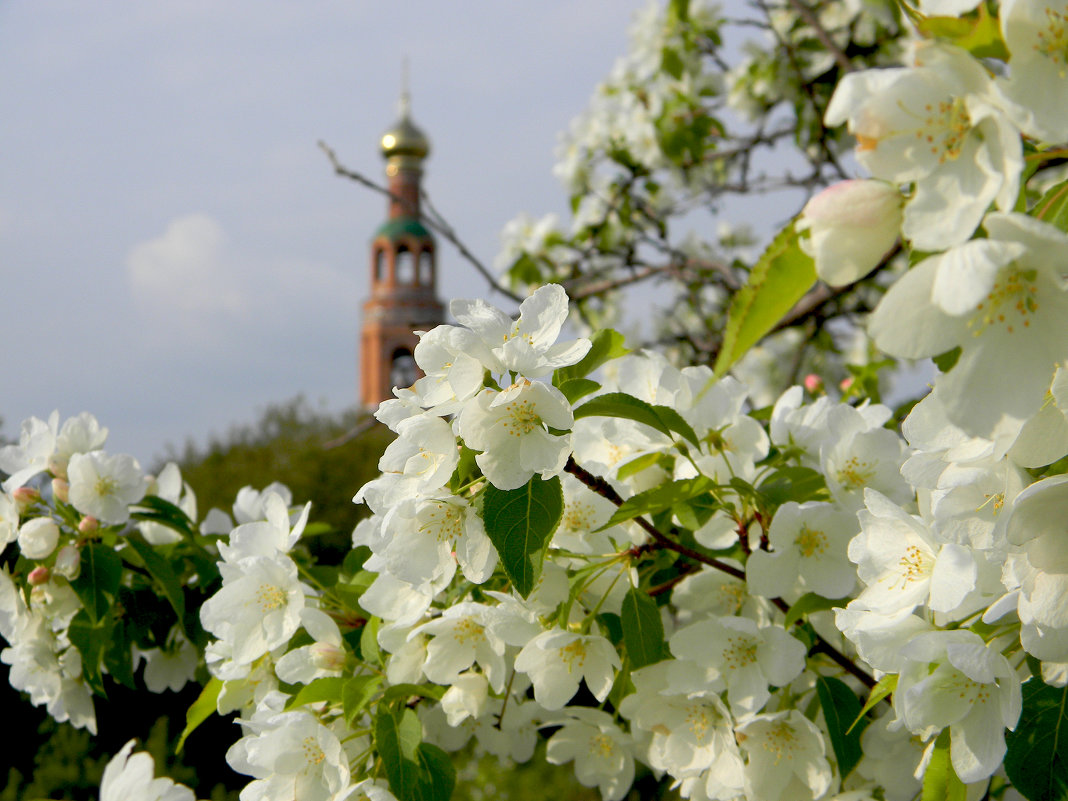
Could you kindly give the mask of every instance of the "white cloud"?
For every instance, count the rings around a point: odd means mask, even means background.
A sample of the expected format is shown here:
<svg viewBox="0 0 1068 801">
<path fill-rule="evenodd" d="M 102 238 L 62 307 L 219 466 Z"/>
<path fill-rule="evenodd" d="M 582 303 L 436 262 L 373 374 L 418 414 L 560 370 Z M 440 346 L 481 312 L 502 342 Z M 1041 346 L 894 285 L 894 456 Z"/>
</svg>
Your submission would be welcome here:
<svg viewBox="0 0 1068 801">
<path fill-rule="evenodd" d="M 191 318 L 190 322 L 201 322 L 200 317 L 218 314 L 245 316 L 248 310 L 248 299 L 244 297 L 226 246 L 226 237 L 221 226 L 208 215 L 192 214 L 171 220 L 162 236 L 134 245 L 126 258 L 126 269 L 138 308 L 150 319 Z"/>
</svg>

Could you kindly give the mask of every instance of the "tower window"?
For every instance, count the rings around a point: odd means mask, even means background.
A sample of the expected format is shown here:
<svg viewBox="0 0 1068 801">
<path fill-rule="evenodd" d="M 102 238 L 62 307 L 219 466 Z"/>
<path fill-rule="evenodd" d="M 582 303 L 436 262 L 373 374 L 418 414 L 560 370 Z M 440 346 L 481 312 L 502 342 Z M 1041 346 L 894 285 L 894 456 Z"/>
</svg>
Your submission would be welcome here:
<svg viewBox="0 0 1068 801">
<path fill-rule="evenodd" d="M 419 371 L 412 354 L 407 348 L 399 348 L 393 353 L 390 372 L 390 383 L 392 387 L 407 388 L 414 384 L 419 377 Z"/>
<path fill-rule="evenodd" d="M 434 286 L 434 278 L 433 254 L 431 250 L 423 250 L 420 254 L 419 259 L 418 282 L 424 286 Z"/>
<path fill-rule="evenodd" d="M 395 258 L 395 284 L 410 284 L 414 283 L 415 275 L 415 264 L 413 255 L 406 246 L 400 246 L 397 251 Z"/>
<path fill-rule="evenodd" d="M 374 252 L 374 270 L 373 279 L 374 283 L 381 283 L 385 278 L 385 252 L 380 248 L 376 248 Z"/>
</svg>

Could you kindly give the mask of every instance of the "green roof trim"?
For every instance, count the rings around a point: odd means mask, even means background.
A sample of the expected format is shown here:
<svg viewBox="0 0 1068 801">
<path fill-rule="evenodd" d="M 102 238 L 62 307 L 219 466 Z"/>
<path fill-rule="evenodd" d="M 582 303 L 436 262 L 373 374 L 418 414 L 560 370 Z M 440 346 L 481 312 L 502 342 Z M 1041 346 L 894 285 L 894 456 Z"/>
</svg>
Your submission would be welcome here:
<svg viewBox="0 0 1068 801">
<path fill-rule="evenodd" d="M 433 239 L 432 233 L 423 225 L 419 219 L 412 217 L 398 217 L 386 221 L 375 231 L 374 238 L 385 237 L 394 242 L 402 237 L 409 237 L 419 239 Z"/>
</svg>

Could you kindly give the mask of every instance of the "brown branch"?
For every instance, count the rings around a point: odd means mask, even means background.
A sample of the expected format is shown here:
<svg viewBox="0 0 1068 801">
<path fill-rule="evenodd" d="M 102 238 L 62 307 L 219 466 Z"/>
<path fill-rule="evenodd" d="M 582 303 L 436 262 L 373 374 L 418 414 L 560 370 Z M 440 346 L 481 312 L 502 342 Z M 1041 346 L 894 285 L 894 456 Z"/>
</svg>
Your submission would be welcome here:
<svg viewBox="0 0 1068 801">
<path fill-rule="evenodd" d="M 817 37 L 826 49 L 830 52 L 841 69 L 846 72 L 852 72 L 856 69 L 843 50 L 837 45 L 811 9 L 800 0 L 788 0 L 789 4 L 808 25 L 812 27 Z"/>
<path fill-rule="evenodd" d="M 674 541 L 642 516 L 634 517 L 634 522 L 650 535 L 661 548 L 674 551 L 693 560 L 710 566 L 741 580 L 745 580 L 745 572 L 716 558 L 701 553 Z M 625 501 L 605 479 L 593 475 L 576 463 L 573 457 L 569 457 L 564 469 L 573 475 L 589 488 L 617 506 L 621 506 Z"/>
<path fill-rule="evenodd" d="M 654 539 L 657 546 L 674 551 L 697 562 L 711 566 L 740 580 L 745 581 L 745 572 L 721 561 L 693 550 L 674 541 L 643 517 L 639 516 L 633 520 Z M 811 651 L 824 654 L 870 689 L 875 686 L 875 679 L 858 666 L 813 630 L 811 633 L 815 639 Z M 573 475 L 590 489 L 618 506 L 623 504 L 624 500 L 604 478 L 593 475 L 576 463 L 573 457 L 569 457 L 564 470 Z M 770 601 L 785 614 L 789 609 L 789 605 L 781 598 L 775 598 Z M 660 586 L 665 588 L 653 588 L 662 592 L 671 587 Z"/>
<path fill-rule="evenodd" d="M 431 214 L 424 213 L 408 200 L 392 192 L 387 188 L 373 181 L 362 174 L 342 165 L 333 150 L 323 142 L 319 140 L 318 145 L 330 161 L 336 174 L 356 182 L 367 188 L 402 204 L 410 211 L 454 246 L 463 258 L 468 261 L 487 282 L 492 290 L 498 292 L 518 304 L 523 298 L 500 284 L 493 274 L 472 252 L 460 239 L 453 229 L 431 204 L 425 192 L 421 192 L 421 197 L 431 211 Z"/>
</svg>

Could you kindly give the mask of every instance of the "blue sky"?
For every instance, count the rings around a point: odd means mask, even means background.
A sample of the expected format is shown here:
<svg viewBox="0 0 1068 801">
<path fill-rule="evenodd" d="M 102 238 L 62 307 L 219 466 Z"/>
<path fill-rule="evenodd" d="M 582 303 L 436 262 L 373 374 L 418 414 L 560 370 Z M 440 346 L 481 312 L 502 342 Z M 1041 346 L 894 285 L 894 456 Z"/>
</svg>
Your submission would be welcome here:
<svg viewBox="0 0 1068 801">
<path fill-rule="evenodd" d="M 0 3 L 0 246 L 6 346 L 0 352 L 0 414 L 9 437 L 25 416 L 92 411 L 111 431 L 108 450 L 130 452 L 146 463 L 189 437 L 202 442 L 236 422 L 250 422 L 265 404 L 303 395 L 330 410 L 344 409 L 356 400 L 356 346 L 360 305 L 367 291 L 368 237 L 386 213 L 382 198 L 335 176 L 315 143 L 322 138 L 351 166 L 376 178 L 383 174 L 377 139 L 394 119 L 403 57 L 410 61 L 413 115 L 433 142 L 425 183 L 433 200 L 483 260 L 492 263 L 502 225 L 518 213 L 565 212 L 567 199 L 551 174 L 556 139 L 625 49 L 630 16 L 645 0 L 545 0 L 537 4 L 313 0 L 154 0 L 148 4 L 110 0 L 39 0 Z M 484 294 L 485 286 L 468 265 L 444 245 L 440 264 L 443 296 Z"/>
</svg>

